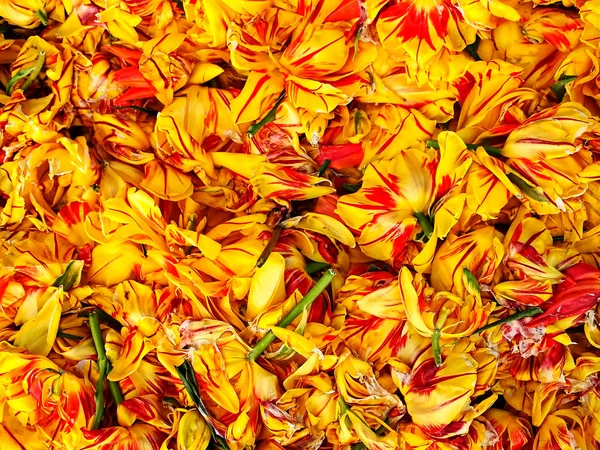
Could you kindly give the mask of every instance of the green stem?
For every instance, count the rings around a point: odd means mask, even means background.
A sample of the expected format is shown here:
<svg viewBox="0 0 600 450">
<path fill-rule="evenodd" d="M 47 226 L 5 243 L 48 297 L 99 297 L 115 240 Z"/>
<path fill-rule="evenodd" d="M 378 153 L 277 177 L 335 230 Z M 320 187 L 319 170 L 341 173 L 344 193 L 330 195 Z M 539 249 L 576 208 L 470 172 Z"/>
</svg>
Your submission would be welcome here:
<svg viewBox="0 0 600 450">
<path fill-rule="evenodd" d="M 103 340 L 98 317 L 95 312 L 91 312 L 88 318 L 93 340 L 98 357 L 97 362 L 99 370 L 99 374 L 96 386 L 95 400 L 96 408 L 95 418 L 92 426 L 92 430 L 95 430 L 99 428 L 103 418 L 105 409 L 104 400 L 104 381 L 106 376 L 105 355 Z"/>
<path fill-rule="evenodd" d="M 278 225 L 274 227 L 274 228 L 271 236 L 266 246 L 257 261 L 257 267 L 262 267 L 266 262 L 272 252 L 280 237 L 284 227 Z"/>
<path fill-rule="evenodd" d="M 46 54 L 44 50 L 40 50 L 35 64 L 29 76 L 21 88 L 23 92 L 27 90 L 32 83 L 36 80 L 42 69 L 44 65 L 45 61 L 45 56 Z"/>
<path fill-rule="evenodd" d="M 329 268 L 314 286 L 307 293 L 286 315 L 276 326 L 281 328 L 285 328 L 291 324 L 301 313 L 313 303 L 316 299 L 327 287 L 336 275 L 335 271 Z M 270 330 L 263 338 L 259 340 L 255 347 L 248 353 L 247 359 L 251 361 L 255 361 L 277 337 Z"/>
<path fill-rule="evenodd" d="M 96 392 L 96 416 L 94 422 L 94 430 L 100 425 L 104 412 L 104 383 L 112 367 L 106 355 L 99 317 L 96 309 L 88 315 L 89 324 L 92 336 L 97 355 L 97 362 L 99 370 L 99 375 Z M 124 399 L 118 383 L 109 380 L 108 383 L 111 393 L 116 404 L 119 405 Z"/>
<path fill-rule="evenodd" d="M 257 123 L 252 125 L 248 129 L 247 133 L 250 138 L 257 134 L 260 129 L 267 124 L 275 120 L 277 110 L 285 98 L 286 94 L 285 90 L 281 92 L 281 93 L 276 102 L 274 106 L 264 118 Z"/>
<path fill-rule="evenodd" d="M 64 339 L 81 340 L 83 339 L 83 337 L 76 335 L 71 334 L 63 332 L 60 328 L 57 333 L 57 337 L 66 338 Z"/>
<path fill-rule="evenodd" d="M 443 327 L 450 312 L 448 308 L 443 307 L 439 312 L 438 316 L 432 336 L 432 345 L 434 360 L 437 367 L 441 366 L 442 362 L 442 352 L 441 354 L 442 347 L 440 344 L 441 335 L 441 331 Z"/>
<path fill-rule="evenodd" d="M 312 275 L 322 270 L 329 268 L 331 266 L 327 263 L 310 261 L 306 266 L 306 272 L 310 275 Z"/>
<path fill-rule="evenodd" d="M 111 316 L 105 312 L 97 308 L 91 312 L 89 311 L 83 311 L 78 314 L 79 317 L 83 317 L 88 318 L 93 312 L 97 315 L 100 320 L 110 327 L 116 330 L 116 331 L 120 331 L 124 326 L 116 319 Z"/>
<path fill-rule="evenodd" d="M 543 312 L 542 308 L 536 307 L 532 307 L 525 310 L 518 312 L 507 317 L 499 320 L 495 322 L 484 326 L 474 331 L 470 336 L 482 333 L 482 332 L 490 329 L 507 323 L 525 318 L 534 316 Z"/>
<path fill-rule="evenodd" d="M 432 341 L 432 345 L 434 360 L 437 367 L 441 366 L 442 362 L 441 346 L 440 345 L 441 330 L 439 328 L 435 328 L 431 337 Z"/>
<path fill-rule="evenodd" d="M 429 217 L 428 217 L 421 212 L 415 212 L 415 217 L 417 218 L 418 222 L 421 227 L 425 237 L 428 240 L 433 232 L 433 226 Z"/>
<path fill-rule="evenodd" d="M 465 144 L 466 148 L 472 150 L 477 150 L 477 148 L 482 147 L 490 156 L 499 157 L 501 156 L 502 149 L 500 148 L 493 147 L 475 144 Z M 436 149 L 440 149 L 440 145 L 438 140 L 428 140 L 427 143 L 428 147 Z"/>
<path fill-rule="evenodd" d="M 319 169 L 318 174 L 317 172 L 317 177 L 321 177 L 327 169 L 329 166 L 332 160 L 326 159 L 323 163 Z"/>
</svg>

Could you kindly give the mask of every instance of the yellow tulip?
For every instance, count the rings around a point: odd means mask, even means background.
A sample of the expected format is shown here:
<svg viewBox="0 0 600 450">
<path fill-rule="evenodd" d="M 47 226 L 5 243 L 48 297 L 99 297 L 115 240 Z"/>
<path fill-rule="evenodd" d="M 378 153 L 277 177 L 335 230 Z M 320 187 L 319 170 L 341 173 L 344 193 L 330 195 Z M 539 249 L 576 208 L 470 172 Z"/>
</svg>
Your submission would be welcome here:
<svg viewBox="0 0 600 450">
<path fill-rule="evenodd" d="M 305 200 L 314 198 L 334 192 L 334 188 L 330 186 L 329 180 L 310 175 L 289 169 L 281 165 L 271 164 L 267 163 L 260 166 L 250 182 L 258 194 L 264 198 L 271 198 L 284 203 L 291 200 Z"/>
<path fill-rule="evenodd" d="M 480 284 L 489 284 L 492 280 L 497 269 L 504 255 L 504 250 L 499 239 L 499 233 L 492 227 L 485 227 L 459 237 L 450 234 L 446 240 L 440 247 L 433 260 L 432 266 L 431 283 L 432 287 L 438 291 L 447 291 L 456 293 L 460 296 L 464 295 L 465 289 L 462 280 L 463 272 L 462 268 L 467 268 L 476 278 Z"/>
<path fill-rule="evenodd" d="M 95 113 L 94 118 L 95 138 L 99 145 L 103 146 L 106 151 L 122 161 L 132 164 L 140 165 L 149 162 L 154 159 L 154 155 L 146 151 L 150 148 L 150 142 L 147 135 L 139 125 L 132 121 L 118 118 L 117 116 L 108 114 L 99 114 Z"/>
<path fill-rule="evenodd" d="M 11 0 L 0 3 L 0 14 L 6 21 L 12 25 L 23 28 L 32 29 L 42 25 L 47 25 L 48 19 L 45 3 L 41 0 L 37 0 L 30 2 L 15 1 Z M 44 24 L 41 22 L 43 21 L 47 22 Z"/>
<path fill-rule="evenodd" d="M 437 292 L 428 304 L 427 309 L 423 308 L 424 302 L 419 296 L 413 285 L 413 278 L 408 269 L 403 267 L 399 276 L 400 288 L 402 303 L 409 323 L 424 337 L 430 337 L 437 331 L 441 339 L 455 339 L 471 335 L 476 330 L 486 324 L 489 316 L 494 307 L 491 303 L 484 305 L 481 300 L 471 295 L 467 295 L 462 299 L 447 292 Z"/>
<path fill-rule="evenodd" d="M 512 449 L 516 450 L 521 448 L 531 441 L 533 436 L 533 432 L 529 423 L 526 419 L 514 415 L 507 411 L 496 409 L 490 409 L 484 413 L 485 418 L 489 421 L 496 431 L 500 439 L 491 447 L 495 450 L 508 449 Z"/>
<path fill-rule="evenodd" d="M 462 422 L 461 417 L 469 410 L 472 395 L 474 391 L 477 379 L 477 363 L 469 354 L 458 351 L 453 351 L 447 355 L 442 366 L 437 367 L 434 361 L 432 350 L 422 353 L 411 369 L 393 362 L 392 376 L 404 397 L 408 414 L 412 419 L 424 432 L 433 437 L 446 438 L 464 433 L 468 428 L 470 420 Z"/>
<path fill-rule="evenodd" d="M 444 4 L 442 9 L 436 0 L 427 0 L 414 3 L 403 1 L 389 6 L 381 11 L 377 25 L 377 32 L 384 47 L 393 50 L 404 49 L 409 56 L 419 64 L 425 64 L 444 47 L 454 50 L 461 50 L 475 39 L 475 30 L 466 24 L 462 10 L 451 3 Z M 422 23 L 423 27 L 415 27 L 410 24 L 415 22 Z"/>
<path fill-rule="evenodd" d="M 548 159 L 561 158 L 577 152 L 576 141 L 590 126 L 590 113 L 583 107 L 574 103 L 562 103 L 554 107 L 550 108 L 532 116 L 511 132 L 502 148 L 502 157 L 525 159 L 533 163 Z"/>
</svg>

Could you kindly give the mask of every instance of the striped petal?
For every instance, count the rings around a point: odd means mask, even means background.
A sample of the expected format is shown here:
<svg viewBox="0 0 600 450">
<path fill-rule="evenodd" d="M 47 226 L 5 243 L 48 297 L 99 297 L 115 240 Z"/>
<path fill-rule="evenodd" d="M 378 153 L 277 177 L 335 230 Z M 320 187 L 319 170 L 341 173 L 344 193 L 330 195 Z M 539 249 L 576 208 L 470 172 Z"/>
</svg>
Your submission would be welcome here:
<svg viewBox="0 0 600 450">
<path fill-rule="evenodd" d="M 305 200 L 318 197 L 329 194 L 335 191 L 334 187 L 330 187 L 327 179 L 308 175 L 288 168 L 282 165 L 268 164 L 262 164 L 254 175 L 250 182 L 258 194 L 264 198 L 272 198 L 285 201 L 290 200 Z"/>
<path fill-rule="evenodd" d="M 402 48 L 409 54 L 411 58 L 420 64 L 424 64 L 444 47 L 457 51 L 461 50 L 475 40 L 475 29 L 466 25 L 461 9 L 449 0 L 419 0 L 415 2 L 403 0 L 382 10 L 377 23 L 377 30 L 380 40 L 385 47 L 393 49 Z"/>
</svg>

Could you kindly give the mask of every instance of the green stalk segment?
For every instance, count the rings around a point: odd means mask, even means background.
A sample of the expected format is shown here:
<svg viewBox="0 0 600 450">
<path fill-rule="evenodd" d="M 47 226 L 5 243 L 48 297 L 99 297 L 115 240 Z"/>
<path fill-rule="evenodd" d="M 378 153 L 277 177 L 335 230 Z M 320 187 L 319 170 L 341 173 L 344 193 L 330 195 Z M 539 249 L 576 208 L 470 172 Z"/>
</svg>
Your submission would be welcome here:
<svg viewBox="0 0 600 450">
<path fill-rule="evenodd" d="M 322 277 L 276 326 L 281 328 L 285 328 L 291 324 L 301 313 L 313 303 L 316 299 L 328 286 L 336 275 L 335 271 L 329 268 Z M 259 340 L 255 347 L 248 353 L 247 359 L 251 361 L 255 361 L 277 337 L 270 330 L 263 338 Z"/>
</svg>

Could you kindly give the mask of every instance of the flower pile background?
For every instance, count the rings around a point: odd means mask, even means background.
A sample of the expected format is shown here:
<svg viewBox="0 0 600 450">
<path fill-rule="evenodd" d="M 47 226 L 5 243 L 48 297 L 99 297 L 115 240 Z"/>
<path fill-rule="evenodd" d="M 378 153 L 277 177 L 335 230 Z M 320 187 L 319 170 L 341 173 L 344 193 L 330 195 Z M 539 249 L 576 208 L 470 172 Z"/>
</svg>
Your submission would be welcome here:
<svg viewBox="0 0 600 450">
<path fill-rule="evenodd" d="M 600 446 L 600 204 L 600 0 L 173 0 L 0 0 L 0 447 L 4 450 L 359 449 L 380 450 L 597 450 Z"/>
</svg>

